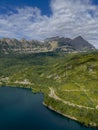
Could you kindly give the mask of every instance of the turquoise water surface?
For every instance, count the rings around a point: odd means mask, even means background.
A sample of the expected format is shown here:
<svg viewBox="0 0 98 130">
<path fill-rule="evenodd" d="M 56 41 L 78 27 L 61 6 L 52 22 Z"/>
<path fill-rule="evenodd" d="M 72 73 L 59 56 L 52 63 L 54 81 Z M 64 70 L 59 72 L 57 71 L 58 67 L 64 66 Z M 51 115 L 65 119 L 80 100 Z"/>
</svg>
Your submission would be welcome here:
<svg viewBox="0 0 98 130">
<path fill-rule="evenodd" d="M 42 105 L 43 99 L 43 95 L 41 94 L 34 94 L 28 89 L 15 88 L 5 87 L 1 87 L 0 90 L 0 130 L 97 130 L 97 127 L 96 129 L 92 128 L 87 128 L 80 124 L 74 121 L 60 115 L 48 109 Z"/>
</svg>

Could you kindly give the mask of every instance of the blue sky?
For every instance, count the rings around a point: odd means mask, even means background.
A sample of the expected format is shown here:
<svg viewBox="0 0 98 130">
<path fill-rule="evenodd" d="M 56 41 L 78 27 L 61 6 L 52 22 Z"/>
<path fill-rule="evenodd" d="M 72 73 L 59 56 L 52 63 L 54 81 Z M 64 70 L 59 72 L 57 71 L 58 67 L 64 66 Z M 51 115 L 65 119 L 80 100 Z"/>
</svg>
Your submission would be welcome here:
<svg viewBox="0 0 98 130">
<path fill-rule="evenodd" d="M 0 37 L 6 37 L 15 38 L 22 39 L 20 38 L 33 39 L 44 39 L 48 37 L 57 36 L 61 36 L 73 38 L 79 35 L 83 36 L 83 37 L 98 48 L 98 0 L 0 0 Z"/>
<path fill-rule="evenodd" d="M 0 7 L 1 5 L 0 12 L 5 13 L 7 13 L 7 11 L 12 10 L 12 11 L 17 7 L 22 8 L 26 6 L 35 7 L 37 7 L 41 9 L 43 15 L 44 14 L 45 14 L 49 16 L 51 13 L 50 5 L 48 4 L 50 4 L 50 0 L 0 0 Z M 1 7 L 6 7 L 4 8 Z"/>
<path fill-rule="evenodd" d="M 98 0 L 92 0 L 92 3 L 96 5 L 98 5 Z"/>
</svg>

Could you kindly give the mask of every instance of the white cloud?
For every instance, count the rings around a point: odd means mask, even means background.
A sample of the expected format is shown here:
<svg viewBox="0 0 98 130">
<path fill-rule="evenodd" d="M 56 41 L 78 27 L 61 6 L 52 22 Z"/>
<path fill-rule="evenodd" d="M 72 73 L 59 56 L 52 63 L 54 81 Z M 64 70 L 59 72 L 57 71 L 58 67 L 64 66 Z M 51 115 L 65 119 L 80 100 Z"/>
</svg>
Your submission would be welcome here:
<svg viewBox="0 0 98 130">
<path fill-rule="evenodd" d="M 48 37 L 55 36 L 60 35 L 58 36 L 63 36 L 73 38 L 79 35 L 82 35 L 85 39 L 89 41 L 98 48 L 98 6 L 92 5 L 90 0 L 51 0 L 51 2 L 50 6 L 52 11 L 52 15 L 50 17 L 41 14 L 41 10 L 36 7 L 37 8 L 29 7 L 21 8 L 17 8 L 17 13 L 9 12 L 9 14 L 0 14 L 0 37 L 5 37 L 24 38 L 22 37 L 29 39 L 42 39 Z"/>
</svg>

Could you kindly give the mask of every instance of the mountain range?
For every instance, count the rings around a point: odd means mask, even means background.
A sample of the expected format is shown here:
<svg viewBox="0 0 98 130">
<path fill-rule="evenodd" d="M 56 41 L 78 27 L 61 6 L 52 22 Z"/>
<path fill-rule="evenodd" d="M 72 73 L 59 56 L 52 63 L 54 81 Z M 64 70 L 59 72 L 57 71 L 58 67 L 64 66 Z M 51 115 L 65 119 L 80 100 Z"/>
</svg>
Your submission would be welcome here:
<svg viewBox="0 0 98 130">
<path fill-rule="evenodd" d="M 4 86 L 29 88 L 32 92 L 36 93 L 40 92 L 43 93 L 44 100 L 43 101 L 44 105 L 53 110 L 67 117 L 77 121 L 87 126 L 98 127 L 98 70 L 98 51 L 95 47 L 80 36 L 73 39 L 61 37 L 54 37 L 48 38 L 42 41 L 34 40 L 24 40 L 26 39 L 19 40 L 15 39 L 3 38 L 0 41 L 0 87 Z M 77 53 L 79 52 L 87 52 L 85 53 Z"/>
<path fill-rule="evenodd" d="M 33 53 L 46 52 L 59 51 L 70 52 L 68 53 L 73 52 L 83 52 L 91 50 L 95 50 L 95 47 L 92 45 L 90 43 L 80 36 L 77 37 L 73 39 L 62 37 L 56 36 L 58 37 L 54 37 L 48 38 L 42 41 L 34 40 L 28 40 L 24 39 L 18 40 L 13 38 L 13 39 L 8 38 L 4 38 L 0 39 L 0 53 L 6 53 L 4 54 L 15 53 L 20 53 L 18 54 L 25 53 Z"/>
</svg>

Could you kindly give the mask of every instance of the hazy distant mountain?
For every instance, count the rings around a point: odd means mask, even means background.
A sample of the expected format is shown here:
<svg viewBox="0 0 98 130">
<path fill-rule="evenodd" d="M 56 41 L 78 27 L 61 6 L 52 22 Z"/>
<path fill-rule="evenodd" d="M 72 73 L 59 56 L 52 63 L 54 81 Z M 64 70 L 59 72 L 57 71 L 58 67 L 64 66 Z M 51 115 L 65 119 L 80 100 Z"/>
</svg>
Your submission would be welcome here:
<svg viewBox="0 0 98 130">
<path fill-rule="evenodd" d="M 47 52 L 56 50 L 57 51 L 73 52 L 86 51 L 91 50 L 95 50 L 95 47 L 89 43 L 84 39 L 80 36 L 74 39 L 73 39 L 62 37 L 56 36 L 58 37 L 53 37 L 45 39 L 44 41 L 32 40 L 21 39 L 21 40 L 6 38 L 0 39 L 0 52 L 3 53 L 7 54 L 10 53 L 32 53 Z"/>
<path fill-rule="evenodd" d="M 72 48 L 74 48 L 79 51 L 85 51 L 95 49 L 94 46 L 93 46 L 87 41 L 80 36 L 76 37 L 75 39 L 71 40 L 70 44 L 74 47 Z"/>
<path fill-rule="evenodd" d="M 63 37 L 59 38 L 61 37 L 54 37 L 46 39 L 46 41 L 52 45 L 52 46 L 56 46 L 56 48 L 54 49 L 56 49 L 69 52 L 78 51 L 78 52 L 83 51 L 95 50 L 95 47 L 92 45 L 87 41 L 80 36 L 79 36 L 74 39 L 67 38 Z"/>
</svg>

